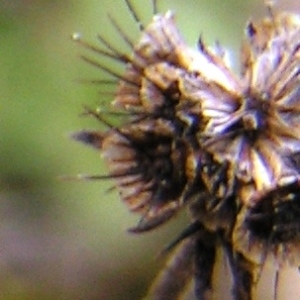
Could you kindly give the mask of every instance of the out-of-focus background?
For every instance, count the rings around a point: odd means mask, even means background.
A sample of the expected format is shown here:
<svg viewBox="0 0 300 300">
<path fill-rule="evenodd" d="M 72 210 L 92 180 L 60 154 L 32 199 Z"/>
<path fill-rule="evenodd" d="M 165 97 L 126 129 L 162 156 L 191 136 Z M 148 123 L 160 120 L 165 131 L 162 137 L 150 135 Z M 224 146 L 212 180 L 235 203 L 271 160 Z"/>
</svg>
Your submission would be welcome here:
<svg viewBox="0 0 300 300">
<path fill-rule="evenodd" d="M 100 154 L 69 139 L 69 134 L 83 128 L 98 128 L 99 124 L 94 120 L 80 116 L 84 104 L 92 107 L 109 105 L 112 98 L 98 94 L 100 86 L 78 84 L 78 79 L 103 78 L 101 72 L 85 64 L 78 56 L 83 50 L 71 41 L 71 33 L 80 31 L 86 40 L 97 43 L 96 34 L 101 33 L 118 46 L 119 38 L 111 29 L 106 13 L 111 14 L 134 39 L 138 37 L 137 27 L 130 17 L 124 0 L 92 0 L 83 1 L 67 0 L 0 0 L 0 300 L 70 299 L 103 300 L 140 299 L 163 262 L 155 258 L 162 247 L 172 239 L 187 222 L 184 214 L 160 229 L 150 233 L 138 236 L 128 234 L 125 229 L 137 223 L 137 217 L 130 214 L 115 192 L 107 193 L 106 189 L 112 186 L 111 182 L 92 182 L 64 181 L 57 179 L 61 175 L 75 175 L 79 173 L 102 174 L 106 172 L 100 158 Z M 226 0 L 158 0 L 159 11 L 164 12 L 169 9 L 176 12 L 179 28 L 190 45 L 196 44 L 199 34 L 210 44 L 217 40 L 231 50 L 233 60 L 237 63 L 239 44 L 243 34 L 243 29 L 250 16 L 257 18 L 266 12 L 262 1 Z M 281 276 L 279 296 L 288 293 L 288 300 L 300 298 L 300 277 L 295 273 Z M 145 25 L 151 20 L 151 0 L 131 0 Z M 273 278 L 266 275 L 264 280 L 260 282 L 258 299 L 272 299 Z M 277 4 L 293 11 L 299 9 L 298 1 L 282 1 Z M 225 268 L 219 279 L 229 276 L 229 270 Z M 217 299 L 224 299 L 229 295 L 221 296 Z"/>
</svg>

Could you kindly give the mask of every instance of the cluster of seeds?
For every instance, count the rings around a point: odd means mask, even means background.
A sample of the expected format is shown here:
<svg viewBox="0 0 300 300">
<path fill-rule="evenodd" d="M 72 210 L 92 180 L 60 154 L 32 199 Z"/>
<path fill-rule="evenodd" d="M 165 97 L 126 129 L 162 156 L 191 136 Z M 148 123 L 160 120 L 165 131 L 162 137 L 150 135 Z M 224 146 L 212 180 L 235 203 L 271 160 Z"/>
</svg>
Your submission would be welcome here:
<svg viewBox="0 0 300 300">
<path fill-rule="evenodd" d="M 128 56 L 99 36 L 104 48 L 92 46 L 76 36 L 76 41 L 88 49 L 125 64 L 125 71 L 121 76 L 94 60 L 84 56 L 85 60 L 108 73 L 119 81 L 112 105 L 114 109 L 128 115 L 121 125 L 113 126 L 97 111 L 87 110 L 88 114 L 93 115 L 109 128 L 103 131 L 85 130 L 73 135 L 77 139 L 100 149 L 107 164 L 110 178 L 114 179 L 122 200 L 127 204 L 130 210 L 141 215 L 141 221 L 130 231 L 143 232 L 155 228 L 168 220 L 185 206 L 190 211 L 191 223 L 170 247 L 180 244 L 175 257 L 181 257 L 171 262 L 150 291 L 150 299 L 177 299 L 188 281 L 188 274 L 193 274 L 197 299 L 211 299 L 213 269 L 217 249 L 222 248 L 227 256 L 233 277 L 232 295 L 235 300 L 251 299 L 252 289 L 256 276 L 267 257 L 273 257 L 279 265 L 284 263 L 299 264 L 300 230 L 300 22 L 299 16 L 288 13 L 278 13 L 270 9 L 266 18 L 259 22 L 249 23 L 246 29 L 246 37 L 242 45 L 240 74 L 235 74 L 226 63 L 225 52 L 220 47 L 210 48 L 200 39 L 196 50 L 185 43 L 176 26 L 173 13 L 155 14 L 151 23 L 144 28 L 130 4 L 126 1 L 131 12 L 140 25 L 141 35 L 137 43 L 133 43 L 118 23 L 110 19 L 122 38 L 133 50 Z M 177 272 L 184 264 L 187 272 Z"/>
</svg>

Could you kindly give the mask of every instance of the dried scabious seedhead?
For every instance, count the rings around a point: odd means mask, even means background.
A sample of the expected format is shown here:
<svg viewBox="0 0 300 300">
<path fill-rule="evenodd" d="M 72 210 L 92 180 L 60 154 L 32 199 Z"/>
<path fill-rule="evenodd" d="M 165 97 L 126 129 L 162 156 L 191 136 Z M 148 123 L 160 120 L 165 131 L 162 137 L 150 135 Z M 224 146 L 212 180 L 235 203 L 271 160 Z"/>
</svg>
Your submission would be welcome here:
<svg viewBox="0 0 300 300">
<path fill-rule="evenodd" d="M 174 110 L 174 106 L 178 104 L 179 97 L 181 96 L 176 85 L 179 78 L 186 72 L 186 68 L 189 64 L 191 58 L 187 56 L 187 49 L 174 23 L 174 16 L 169 12 L 162 16 L 158 15 L 154 17 L 153 21 L 142 33 L 140 39 L 136 45 L 132 45 L 133 53 L 126 68 L 124 76 L 126 80 L 119 83 L 113 105 L 119 108 L 129 110 L 133 109 L 150 114 L 163 114 L 162 110 L 166 110 L 169 106 L 169 110 Z"/>
<path fill-rule="evenodd" d="M 100 37 L 111 52 L 97 48 L 77 39 L 84 46 L 93 51 L 126 63 L 125 74 L 116 76 L 120 79 L 112 106 L 128 114 L 128 121 L 118 128 L 112 127 L 105 132 L 96 134 L 92 131 L 84 131 L 76 134 L 75 138 L 100 148 L 107 163 L 110 176 L 115 179 L 122 198 L 132 211 L 139 213 L 143 216 L 139 224 L 132 231 L 140 232 L 151 229 L 166 221 L 196 193 L 200 192 L 203 187 L 195 171 L 201 151 L 194 152 L 193 145 L 198 143 L 195 135 L 188 140 L 184 137 L 201 128 L 201 109 L 198 101 L 194 101 L 192 97 L 186 98 L 182 78 L 189 78 L 189 84 L 193 84 L 193 74 L 188 73 L 187 68 L 193 64 L 194 57 L 197 53 L 188 49 L 179 34 L 174 22 L 174 16 L 169 12 L 164 15 L 155 16 L 152 23 L 143 30 L 139 42 L 135 45 L 131 44 L 133 55 L 121 54 Z M 84 57 L 85 60 L 103 69 L 108 70 L 89 58 Z M 123 38 L 129 40 L 122 31 L 117 27 Z M 95 112 L 89 112 L 100 119 L 102 117 Z M 193 190 L 196 182 L 197 189 Z M 109 70 L 109 74 L 116 74 Z"/>
<path fill-rule="evenodd" d="M 116 180 L 122 200 L 129 206 L 130 210 L 140 213 L 143 217 L 134 231 L 143 231 L 148 230 L 160 224 L 170 218 L 180 207 L 183 201 L 182 197 L 188 178 L 186 172 L 186 163 L 187 147 L 180 137 L 174 138 L 177 134 L 177 130 L 172 122 L 160 119 L 154 120 L 145 120 L 124 126 L 117 131 L 113 130 L 107 134 L 103 140 L 102 150 L 104 158 L 108 164 L 110 175 Z"/>
<path fill-rule="evenodd" d="M 173 14 L 156 15 L 148 26 L 141 26 L 141 35 L 137 43 L 133 43 L 113 19 L 112 23 L 122 38 L 131 48 L 131 55 L 123 53 L 99 36 L 104 48 L 95 47 L 77 38 L 78 42 L 89 50 L 125 64 L 124 74 L 120 75 L 93 59 L 82 57 L 88 62 L 110 74 L 118 81 L 117 88 L 112 105 L 114 109 L 126 116 L 121 125 L 113 126 L 97 111 L 87 110 L 109 128 L 103 131 L 82 131 L 75 135 L 76 139 L 92 145 L 101 151 L 108 167 L 108 176 L 98 176 L 114 179 L 122 199 L 130 209 L 142 216 L 140 223 L 130 230 L 137 232 L 143 232 L 154 228 L 171 218 L 182 206 L 188 206 L 191 216 L 191 223 L 171 246 L 189 238 L 179 255 L 179 263 L 188 266 L 187 272 L 181 272 L 175 260 L 162 276 L 163 282 L 153 286 L 151 293 L 160 300 L 173 289 L 172 282 L 180 282 L 180 276 L 187 285 L 186 274 L 195 273 L 195 290 L 199 299 L 210 299 L 216 249 L 223 248 L 234 276 L 232 292 L 234 299 L 250 299 L 257 269 L 270 253 L 280 264 L 284 261 L 296 263 L 300 229 L 300 95 L 299 90 L 300 42 L 300 22 L 298 16 L 286 13 L 276 13 L 271 9 L 268 16 L 260 22 L 249 24 L 246 29 L 247 35 L 241 50 L 241 72 L 237 76 L 227 65 L 221 52 L 212 50 L 200 40 L 197 49 L 192 49 L 186 45 L 176 27 Z M 126 2 L 136 20 L 136 15 L 130 4 Z M 175 288 L 174 300 L 181 292 Z M 193 257 L 184 258 L 186 251 Z M 195 247 L 192 252 L 185 247 Z"/>
<path fill-rule="evenodd" d="M 248 29 L 248 39 L 244 45 L 243 69 L 246 86 L 243 104 L 244 108 L 241 120 L 244 125 L 250 127 L 247 141 L 243 143 L 243 150 L 239 156 L 240 164 L 244 162 L 252 176 L 253 186 L 249 191 L 243 190 L 241 198 L 247 205 L 243 213 L 239 216 L 237 228 L 241 225 L 242 231 L 237 230 L 235 240 L 246 253 L 254 247 L 256 255 L 264 256 L 262 249 L 267 252 L 272 249 L 272 254 L 281 261 L 295 262 L 299 248 L 299 172 L 300 130 L 299 116 L 300 110 L 299 78 L 300 54 L 300 16 L 284 13 L 273 15 L 257 24 L 249 24 Z"/>
<path fill-rule="evenodd" d="M 223 86 L 223 100 L 219 97 L 220 104 L 216 105 L 216 100 L 209 97 L 201 99 L 203 115 L 207 117 L 208 123 L 203 132 L 209 136 L 206 147 L 220 160 L 234 162 L 235 174 L 240 186 L 239 197 L 242 202 L 250 206 L 255 205 L 262 195 L 276 188 L 282 184 L 292 183 L 297 180 L 298 170 L 292 164 L 288 163 L 288 158 L 299 152 L 300 139 L 298 116 L 299 112 L 298 103 L 298 74 L 299 55 L 298 42 L 300 32 L 296 17 L 290 16 L 290 27 L 287 31 L 286 15 L 279 15 L 274 17 L 274 24 L 271 28 L 272 20 L 267 19 L 257 26 L 250 24 L 251 31 L 248 27 L 248 41 L 244 45 L 242 66 L 243 76 L 238 80 L 234 90 L 227 86 Z M 284 23 L 284 28 L 279 27 L 281 18 Z M 265 35 L 271 37 L 266 41 L 262 40 Z"/>
</svg>

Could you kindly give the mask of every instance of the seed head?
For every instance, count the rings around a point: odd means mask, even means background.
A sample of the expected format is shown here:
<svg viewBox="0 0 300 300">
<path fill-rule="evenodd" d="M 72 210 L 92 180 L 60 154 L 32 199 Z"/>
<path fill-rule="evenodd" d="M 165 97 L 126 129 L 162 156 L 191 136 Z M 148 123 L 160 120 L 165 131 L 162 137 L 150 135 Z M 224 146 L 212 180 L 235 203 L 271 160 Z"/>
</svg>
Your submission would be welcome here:
<svg viewBox="0 0 300 300">
<path fill-rule="evenodd" d="M 96 47 L 76 38 L 79 43 L 89 50 L 125 64 L 125 72 L 120 74 L 98 62 L 84 56 L 84 60 L 101 69 L 118 81 L 117 88 L 112 107 L 125 117 L 119 126 L 112 126 L 102 114 L 89 109 L 88 113 L 107 125 L 108 129 L 103 131 L 83 131 L 74 136 L 79 140 L 92 145 L 101 150 L 108 167 L 109 177 L 114 179 L 122 200 L 127 204 L 130 210 L 141 215 L 141 221 L 131 231 L 140 232 L 152 229 L 170 219 L 186 205 L 191 215 L 191 223 L 168 249 L 185 239 L 190 238 L 179 254 L 186 253 L 185 247 L 195 247 L 194 251 L 188 252 L 194 257 L 195 291 L 200 300 L 211 294 L 211 285 L 216 249 L 223 248 L 233 274 L 233 299 L 251 299 L 252 288 L 258 269 L 270 255 L 280 264 L 286 262 L 295 263 L 298 258 L 300 221 L 300 117 L 299 69 L 300 63 L 300 21 L 298 16 L 288 13 L 276 13 L 270 6 L 268 16 L 261 21 L 249 23 L 246 28 L 246 35 L 241 48 L 241 71 L 236 75 L 227 64 L 223 51 L 214 51 L 200 39 L 197 50 L 186 45 L 176 26 L 174 16 L 171 12 L 155 16 L 148 26 L 144 26 L 130 4 L 126 2 L 141 30 L 140 39 L 134 44 L 112 17 L 112 24 L 125 42 L 132 48 L 130 55 L 121 52 L 100 36 L 104 49 Z M 173 287 L 164 272 L 164 283 L 171 286 L 163 287 L 160 283 L 152 288 L 151 293 L 157 295 L 163 290 L 164 294 Z M 172 270 L 179 270 L 175 259 L 172 264 Z M 211 271 L 200 276 L 203 267 Z M 106 79 L 98 82 L 107 83 Z M 190 259 L 185 263 L 190 266 Z"/>
</svg>

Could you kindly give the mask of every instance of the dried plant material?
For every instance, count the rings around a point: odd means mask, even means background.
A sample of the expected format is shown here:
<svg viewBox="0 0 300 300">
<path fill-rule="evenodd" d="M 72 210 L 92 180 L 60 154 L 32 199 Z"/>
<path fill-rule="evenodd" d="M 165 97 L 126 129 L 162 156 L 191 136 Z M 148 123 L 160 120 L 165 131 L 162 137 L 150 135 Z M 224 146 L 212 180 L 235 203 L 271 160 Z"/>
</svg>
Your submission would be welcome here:
<svg viewBox="0 0 300 300">
<path fill-rule="evenodd" d="M 299 165 L 297 165 L 297 156 L 299 152 L 300 141 L 299 120 L 299 79 L 300 51 L 299 45 L 300 29 L 300 21 L 299 16 L 285 13 L 275 13 L 257 24 L 251 24 L 251 32 L 248 38 L 248 44 L 244 44 L 243 54 L 248 53 L 244 69 L 244 76 L 250 92 L 246 96 L 246 106 L 252 104 L 250 116 L 253 124 L 255 137 L 250 139 L 251 143 L 248 159 L 249 170 L 252 175 L 254 185 L 251 192 L 244 192 L 245 196 L 240 198 L 246 204 L 238 218 L 246 232 L 237 234 L 238 238 L 234 238 L 237 246 L 245 242 L 246 247 L 241 247 L 246 254 L 252 248 L 263 248 L 255 252 L 260 253 L 260 259 L 270 252 L 275 256 L 278 263 L 299 261 L 298 257 L 299 229 L 298 203 L 299 191 Z M 246 117 L 249 118 L 248 111 Z M 252 103 L 248 102 L 249 98 Z"/>
<path fill-rule="evenodd" d="M 195 244 L 195 240 L 189 240 L 182 243 L 176 250 L 173 256 L 167 261 L 165 266 L 156 279 L 153 283 L 146 298 L 143 300 L 162 299 L 180 299 L 184 294 L 194 274 L 194 267 L 195 251 L 196 249 Z"/>
<path fill-rule="evenodd" d="M 113 178 L 122 200 L 126 203 L 130 210 L 141 215 L 141 221 L 130 230 L 137 233 L 150 230 L 167 221 L 184 207 L 190 212 L 191 223 L 167 249 L 170 250 L 180 244 L 175 256 L 151 289 L 148 299 L 179 299 L 193 273 L 196 299 L 212 299 L 213 291 L 212 281 L 217 249 L 223 249 L 233 278 L 232 295 L 235 300 L 252 300 L 252 291 L 263 265 L 270 256 L 280 266 L 285 263 L 299 266 L 300 198 L 300 117 L 299 69 L 300 63 L 300 23 L 299 16 L 284 12 L 275 12 L 271 6 L 264 20 L 248 23 L 241 51 L 241 74 L 235 74 L 226 63 L 223 49 L 215 52 L 200 39 L 197 50 L 186 45 L 177 28 L 173 13 L 157 14 L 149 25 L 144 26 L 130 3 L 125 1 L 141 31 L 139 40 L 134 44 L 121 26 L 111 17 L 112 24 L 123 39 L 131 48 L 131 54 L 123 53 L 99 35 L 103 48 L 93 46 L 76 36 L 77 42 L 91 51 L 119 62 L 125 66 L 124 73 L 118 73 L 94 59 L 84 56 L 84 60 L 105 72 L 118 81 L 116 93 L 112 103 L 113 109 L 124 114 L 119 126 L 107 122 L 104 113 L 88 110 L 88 114 L 95 117 L 109 128 L 102 131 L 83 131 L 75 135 L 76 139 L 100 149 L 108 167 L 108 174 L 97 178 Z M 99 83 L 106 84 L 106 80 L 100 79 Z M 179 286 L 180 281 L 184 282 L 181 290 Z"/>
</svg>

